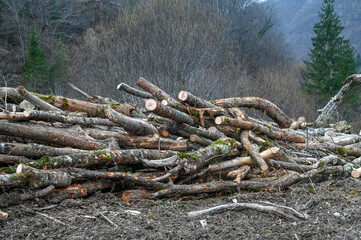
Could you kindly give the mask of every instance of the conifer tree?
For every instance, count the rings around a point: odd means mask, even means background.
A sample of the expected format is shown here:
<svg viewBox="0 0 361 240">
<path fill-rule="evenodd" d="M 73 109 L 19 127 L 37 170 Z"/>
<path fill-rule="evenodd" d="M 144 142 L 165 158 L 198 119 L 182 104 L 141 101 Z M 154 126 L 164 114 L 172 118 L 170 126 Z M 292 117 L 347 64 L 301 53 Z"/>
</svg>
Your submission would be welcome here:
<svg viewBox="0 0 361 240">
<path fill-rule="evenodd" d="M 59 39 L 56 46 L 53 57 L 53 59 L 50 65 L 49 70 L 49 84 L 48 88 L 52 93 L 61 94 L 69 79 L 71 75 L 71 70 L 70 63 L 64 43 Z"/>
<path fill-rule="evenodd" d="M 45 64 L 46 62 L 44 53 L 40 46 L 40 42 L 39 38 L 36 34 L 35 30 L 33 30 L 30 36 L 29 40 L 28 49 L 28 53 L 25 65 L 24 66 L 23 85 L 30 90 L 34 91 L 41 92 L 46 85 L 47 79 L 47 73 Z"/>
<path fill-rule="evenodd" d="M 343 82 L 348 76 L 357 72 L 357 64 L 355 64 L 355 51 L 349 40 L 345 40 L 341 33 L 344 28 L 341 24 L 339 16 L 335 13 L 334 6 L 334 0 L 324 0 L 321 8 L 319 12 L 320 21 L 314 25 L 313 30 L 316 36 L 312 38 L 313 47 L 309 53 L 310 61 L 303 61 L 307 69 L 301 73 L 305 81 L 304 88 L 307 92 L 318 96 L 318 102 L 321 103 L 337 93 L 343 85 Z"/>
</svg>

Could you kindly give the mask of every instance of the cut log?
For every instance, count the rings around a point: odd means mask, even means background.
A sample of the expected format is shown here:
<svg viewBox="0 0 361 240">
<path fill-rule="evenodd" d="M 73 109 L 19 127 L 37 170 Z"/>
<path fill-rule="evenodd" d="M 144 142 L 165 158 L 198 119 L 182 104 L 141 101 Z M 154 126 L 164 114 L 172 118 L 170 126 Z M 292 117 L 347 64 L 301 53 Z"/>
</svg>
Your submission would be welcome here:
<svg viewBox="0 0 361 240">
<path fill-rule="evenodd" d="M 361 74 L 356 74 L 349 76 L 345 81 L 343 86 L 337 94 L 328 102 L 324 108 L 320 110 L 321 112 L 317 119 L 316 118 L 316 122 L 325 122 L 332 114 L 339 105 L 344 99 L 352 88 L 358 85 L 361 85 Z"/>
<path fill-rule="evenodd" d="M 53 156 L 66 155 L 78 153 L 82 152 L 86 152 L 88 151 L 84 150 L 69 148 L 58 148 L 32 143 L 32 144 L 10 143 L 6 143 L 2 142 L 1 144 L 0 142 L 0 154 L 6 154 L 7 156 L 12 155 L 16 155 L 21 157 L 25 157 L 40 158 L 44 156 Z"/>
<path fill-rule="evenodd" d="M 31 139 L 36 140 L 57 144 L 59 145 L 72 147 L 80 149 L 91 150 L 98 149 L 102 149 L 106 148 L 106 144 L 93 140 L 88 139 L 84 139 L 84 137 L 81 137 L 77 131 L 66 129 L 62 129 L 51 127 L 33 124 L 29 124 L 25 125 L 16 123 L 2 122 L 0 124 L 0 134 L 10 136 L 23 137 Z"/>
<path fill-rule="evenodd" d="M 0 113 L 0 119 L 5 119 L 21 121 L 28 120 L 42 121 L 51 122 L 59 122 L 69 124 L 86 125 L 84 126 L 96 125 L 115 126 L 116 124 L 112 122 L 107 119 L 97 118 L 90 118 L 80 117 L 68 116 L 59 114 L 52 112 L 32 110 L 32 111 L 25 110 L 24 112 L 8 113 Z"/>
<path fill-rule="evenodd" d="M 230 111 L 236 119 L 240 119 L 241 120 L 246 121 L 248 120 L 244 112 L 238 108 L 234 107 L 235 108 L 231 108 Z"/>
<path fill-rule="evenodd" d="M 96 180 L 100 179 L 102 180 L 123 181 L 128 184 L 132 185 L 141 186 L 147 189 L 162 189 L 168 186 L 167 184 L 162 183 L 146 178 L 132 174 L 127 173 L 123 172 L 106 172 L 94 171 L 76 168 L 71 168 L 73 169 L 66 170 L 75 178 L 81 178 L 89 180 Z"/>
<path fill-rule="evenodd" d="M 195 143 L 197 143 L 203 146 L 207 146 L 212 144 L 213 142 L 213 141 L 199 136 L 197 135 L 192 135 L 189 137 L 190 141 L 191 141 Z"/>
<path fill-rule="evenodd" d="M 183 167 L 185 174 L 190 174 L 194 173 L 205 166 L 209 164 L 227 156 L 234 156 L 238 154 L 237 145 L 233 139 L 225 138 L 227 139 L 221 139 L 214 142 L 213 144 L 194 152 L 187 154 L 179 154 L 181 158 L 188 160 L 184 164 L 183 162 Z"/>
<path fill-rule="evenodd" d="M 199 108 L 219 108 L 217 106 L 194 95 L 189 92 L 185 91 L 181 91 L 178 95 L 178 99 L 182 100 L 181 101 L 186 103 L 190 105 L 191 106 Z"/>
<path fill-rule="evenodd" d="M 147 80 L 141 77 L 137 82 L 136 84 L 143 89 L 154 96 L 154 97 L 160 101 L 166 100 L 168 102 L 169 106 L 183 112 L 188 112 L 188 111 L 187 107 L 182 104 L 169 95 L 161 89 Z"/>
<path fill-rule="evenodd" d="M 208 167 L 210 172 L 216 171 L 220 171 L 222 170 L 245 165 L 255 165 L 255 164 L 254 160 L 250 157 L 240 157 L 227 161 L 220 162 L 218 163 L 212 164 Z M 280 149 L 276 147 L 275 147 L 268 149 L 260 153 L 261 156 L 264 160 L 278 157 L 280 154 Z"/>
<path fill-rule="evenodd" d="M 23 98 L 36 106 L 43 110 L 49 111 L 60 112 L 63 114 L 66 114 L 58 108 L 44 101 L 36 96 L 33 95 L 28 92 L 23 86 L 19 86 L 18 88 L 17 86 L 17 90 Z"/>
<path fill-rule="evenodd" d="M 147 92 L 142 91 L 132 87 L 124 83 L 120 83 L 117 87 L 118 90 L 122 90 L 135 96 L 146 99 L 155 99 L 155 97 L 153 97 L 153 95 Z"/>
<path fill-rule="evenodd" d="M 27 179 L 27 184 L 28 186 L 37 188 L 46 187 L 52 185 L 60 188 L 69 186 L 71 183 L 71 176 L 67 173 L 60 171 L 52 171 L 36 169 L 29 166 L 27 166 L 23 164 L 19 164 L 16 170 L 17 175 L 22 173 L 26 175 Z"/>
<path fill-rule="evenodd" d="M 284 131 L 274 131 L 271 126 L 265 127 L 249 121 L 243 121 L 239 119 L 236 119 L 223 116 L 220 116 L 215 119 L 215 123 L 218 124 L 228 125 L 246 130 L 251 130 L 266 135 L 272 139 L 279 140 L 294 142 L 299 143 L 304 143 L 306 139 L 302 136 Z"/>
<path fill-rule="evenodd" d="M 193 119 L 188 115 L 182 112 L 170 107 L 164 105 L 153 99 L 147 99 L 145 103 L 145 107 L 150 111 L 151 111 L 160 116 L 167 118 L 169 118 L 177 122 L 182 123 L 186 123 L 191 125 L 195 124 Z"/>
<path fill-rule="evenodd" d="M 16 156 L 0 154 L 0 163 L 3 164 L 18 164 L 24 162 L 28 162 L 32 160 L 30 159 L 29 159 L 23 156 Z"/>
<path fill-rule="evenodd" d="M 248 165 L 245 165 L 238 169 L 232 171 L 227 174 L 227 177 L 231 178 L 235 178 L 234 182 L 240 184 L 241 180 L 242 180 L 247 176 L 251 169 L 252 168 Z"/>
<path fill-rule="evenodd" d="M 26 180 L 27 180 L 26 176 L 19 174 L 3 174 L 5 175 L 0 175 L 0 187 L 18 187 L 23 186 L 26 184 Z"/>
<path fill-rule="evenodd" d="M 111 188 L 112 184 L 111 181 L 90 181 L 80 184 L 74 184 L 65 188 L 61 189 L 57 189 L 53 192 L 44 197 L 47 199 L 50 199 L 50 201 L 56 203 L 60 202 L 65 199 L 78 198 L 83 198 L 97 191 L 98 191 Z"/>
<path fill-rule="evenodd" d="M 241 142 L 246 150 L 248 150 L 249 154 L 254 160 L 258 166 L 261 170 L 266 171 L 268 168 L 268 166 L 264 159 L 261 156 L 258 151 L 258 149 L 255 149 L 252 145 L 249 140 L 249 132 L 247 131 L 243 131 L 241 134 Z"/>
<path fill-rule="evenodd" d="M 34 93 L 32 94 L 56 107 L 65 111 L 72 112 L 85 112 L 88 116 L 92 117 L 96 117 L 105 118 L 104 107 L 109 105 L 103 104 L 98 104 L 79 100 L 67 98 L 62 96 L 44 95 Z M 117 112 L 122 113 L 130 117 L 130 112 L 135 108 L 128 104 L 122 104 L 116 103 L 114 104 L 108 104 Z"/>
<path fill-rule="evenodd" d="M 70 155 L 66 155 L 53 157 L 46 157 L 37 161 L 33 161 L 28 164 L 38 167 L 36 168 L 52 169 L 56 168 L 73 167 L 89 167 L 123 165 L 142 165 L 142 159 L 160 159 L 170 157 L 177 154 L 177 152 L 167 151 L 167 152 L 155 150 L 139 149 L 115 150 L 103 149 L 105 150 L 101 150 L 93 151 L 86 153 L 79 153 Z"/>
<path fill-rule="evenodd" d="M 152 136 L 142 136 L 130 135 L 126 133 L 122 133 L 114 131 L 107 131 L 96 129 L 88 128 L 84 130 L 88 135 L 96 139 L 108 139 L 112 137 L 115 138 L 119 145 L 127 147 L 139 148 L 152 149 L 166 150 L 179 151 L 186 152 L 188 148 L 187 140 L 176 140 L 165 138 L 156 138 Z"/>
<path fill-rule="evenodd" d="M 198 108 L 193 110 L 195 110 L 208 112 L 209 114 L 213 116 L 224 115 L 228 115 L 228 112 L 224 109 L 213 104 L 208 101 L 206 101 L 186 91 L 181 91 L 178 95 L 178 99 L 182 100 L 181 101 L 186 103 L 193 107 Z M 207 109 L 202 109 L 200 108 L 205 108 Z"/>
<path fill-rule="evenodd" d="M 132 118 L 118 112 L 117 112 L 108 106 L 104 107 L 104 111 L 107 117 L 113 122 L 119 125 L 125 129 L 126 131 L 130 131 L 138 135 L 151 135 L 157 138 L 159 138 L 159 133 L 156 127 L 145 121 L 138 119 Z"/>
<path fill-rule="evenodd" d="M 323 167 L 331 163 L 335 165 L 339 162 L 339 157 L 335 155 L 329 155 L 331 156 L 327 156 L 322 158 L 317 162 L 313 164 L 313 168 L 316 168 Z"/>
<path fill-rule="evenodd" d="M 359 178 L 361 175 L 361 168 L 356 168 L 358 169 L 353 169 L 351 173 L 351 176 L 355 178 Z"/>
<path fill-rule="evenodd" d="M 0 221 L 5 221 L 8 217 L 8 213 L 5 212 L 0 210 Z"/>
<path fill-rule="evenodd" d="M 79 93 L 85 97 L 91 102 L 99 104 L 117 104 L 118 102 L 110 98 L 106 97 L 99 96 L 95 95 L 96 96 L 91 96 L 86 93 L 72 84 L 70 83 L 67 84 L 75 91 Z"/>
<path fill-rule="evenodd" d="M 49 194 L 55 190 L 55 187 L 51 185 L 43 189 L 35 191 L 29 190 L 25 193 L 19 193 L 14 191 L 9 193 L 5 193 L 1 195 L 0 196 L 0 207 L 7 207 L 10 205 L 15 205 L 20 204 L 27 200 L 32 200 L 43 197 Z"/>
<path fill-rule="evenodd" d="M 255 97 L 237 97 L 233 98 L 221 99 L 213 101 L 212 101 L 215 105 L 223 107 L 231 108 L 236 106 L 238 107 L 242 107 L 255 108 L 260 110 L 267 115 L 272 119 L 282 128 L 286 128 L 290 127 L 292 123 L 291 119 L 276 106 L 276 105 L 269 101 L 263 98 Z"/>
</svg>

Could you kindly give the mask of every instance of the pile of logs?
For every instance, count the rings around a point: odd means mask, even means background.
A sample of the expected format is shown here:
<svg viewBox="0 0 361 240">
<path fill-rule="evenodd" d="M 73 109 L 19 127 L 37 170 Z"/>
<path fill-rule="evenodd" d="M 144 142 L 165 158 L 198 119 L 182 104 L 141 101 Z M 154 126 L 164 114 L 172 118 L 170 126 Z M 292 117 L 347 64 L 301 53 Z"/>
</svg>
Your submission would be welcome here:
<svg viewBox="0 0 361 240">
<path fill-rule="evenodd" d="M 274 104 L 265 99 L 256 97 L 239 97 L 206 101 L 186 91 L 181 91 L 176 99 L 145 79 L 141 77 L 136 83 L 143 91 L 122 83 L 118 85 L 118 90 L 144 99 L 146 106 L 136 107 L 99 96 L 91 96 L 71 84 L 74 90 L 86 97 L 90 101 L 82 101 L 61 96 L 45 95 L 29 92 L 22 86 L 16 88 L 0 88 L 0 185 L 3 189 L 0 198 L 0 207 L 16 204 L 29 199 L 41 198 L 54 202 L 69 198 L 83 197 L 96 191 L 123 191 L 123 199 L 128 202 L 131 197 L 158 198 L 191 194 L 247 190 L 280 191 L 298 182 L 322 175 L 342 175 L 360 177 L 361 171 L 361 136 L 347 133 L 348 129 L 326 128 L 315 128 L 313 123 L 307 123 L 304 118 L 291 119 Z M 270 121 L 253 118 L 243 112 L 241 108 L 252 108 L 260 110 Z M 360 75 L 350 76 L 359 81 Z"/>
</svg>

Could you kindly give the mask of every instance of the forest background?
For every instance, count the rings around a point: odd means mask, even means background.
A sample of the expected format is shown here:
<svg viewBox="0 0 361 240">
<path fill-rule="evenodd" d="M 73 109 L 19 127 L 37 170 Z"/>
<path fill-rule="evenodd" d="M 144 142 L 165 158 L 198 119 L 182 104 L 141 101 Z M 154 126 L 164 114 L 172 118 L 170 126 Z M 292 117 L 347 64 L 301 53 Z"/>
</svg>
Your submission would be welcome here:
<svg viewBox="0 0 361 240">
<path fill-rule="evenodd" d="M 175 97 L 180 90 L 187 90 L 207 100 L 237 96 L 259 96 L 272 101 L 291 117 L 305 116 L 308 121 L 313 121 L 317 115 L 317 109 L 330 99 L 319 101 L 319 96 L 303 91 L 302 86 L 304 82 L 301 73 L 305 68 L 302 60 L 308 60 L 308 53 L 311 47 L 312 27 L 319 19 L 317 15 L 323 0 L 270 0 L 264 1 L 242 0 L 45 0 L 0 0 L 0 74 L 2 85 L 13 86 L 24 84 L 31 90 L 44 93 L 79 97 L 69 89 L 67 82 L 72 83 L 90 94 L 112 97 L 122 102 L 135 102 L 139 100 L 116 90 L 117 83 L 124 82 L 132 86 L 139 77 L 144 77 Z M 345 28 L 342 33 L 354 46 L 356 54 L 361 52 L 361 2 L 357 0 L 335 0 L 335 11 L 340 17 L 341 23 Z M 354 124 L 355 129 L 359 131 L 361 123 L 361 103 L 359 98 L 341 106 L 333 121 L 337 121 L 345 119 Z M 356 95 L 360 96 L 360 89 L 356 90 Z"/>
</svg>

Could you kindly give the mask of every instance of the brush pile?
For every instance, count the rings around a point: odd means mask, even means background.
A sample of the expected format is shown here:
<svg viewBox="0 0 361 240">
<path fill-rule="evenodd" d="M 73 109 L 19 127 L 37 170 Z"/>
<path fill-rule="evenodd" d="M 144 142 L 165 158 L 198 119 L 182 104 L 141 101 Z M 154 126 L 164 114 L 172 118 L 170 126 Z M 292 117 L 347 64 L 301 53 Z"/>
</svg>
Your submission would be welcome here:
<svg viewBox="0 0 361 240">
<path fill-rule="evenodd" d="M 282 190 L 304 179 L 308 180 L 318 175 L 351 175 L 358 178 L 361 173 L 361 135 L 349 134 L 349 129 L 347 125 L 336 124 L 331 127 L 315 128 L 302 117 L 297 120 L 291 119 L 275 105 L 265 99 L 256 97 L 239 97 L 210 101 L 206 101 L 186 91 L 180 91 L 177 100 L 144 78 L 140 78 L 137 83 L 141 90 L 129 86 L 123 83 L 118 85 L 118 89 L 138 97 L 145 99 L 145 107 L 140 108 L 99 96 L 91 96 L 72 85 L 73 89 L 86 97 L 90 101 L 82 101 L 61 96 L 45 95 L 30 93 L 23 87 L 13 88 L 0 88 L 0 168 L 0 185 L 3 189 L 0 198 L 0 207 L 16 204 L 29 199 L 43 198 L 55 202 L 68 198 L 84 197 L 96 191 L 107 191 L 122 190 L 125 202 L 134 197 L 158 198 L 182 195 L 228 191 L 253 190 L 276 191 Z M 253 118 L 246 115 L 240 108 L 251 108 L 258 109 L 272 120 L 267 121 Z M 360 82 L 360 75 L 354 75 L 353 78 Z"/>
</svg>

